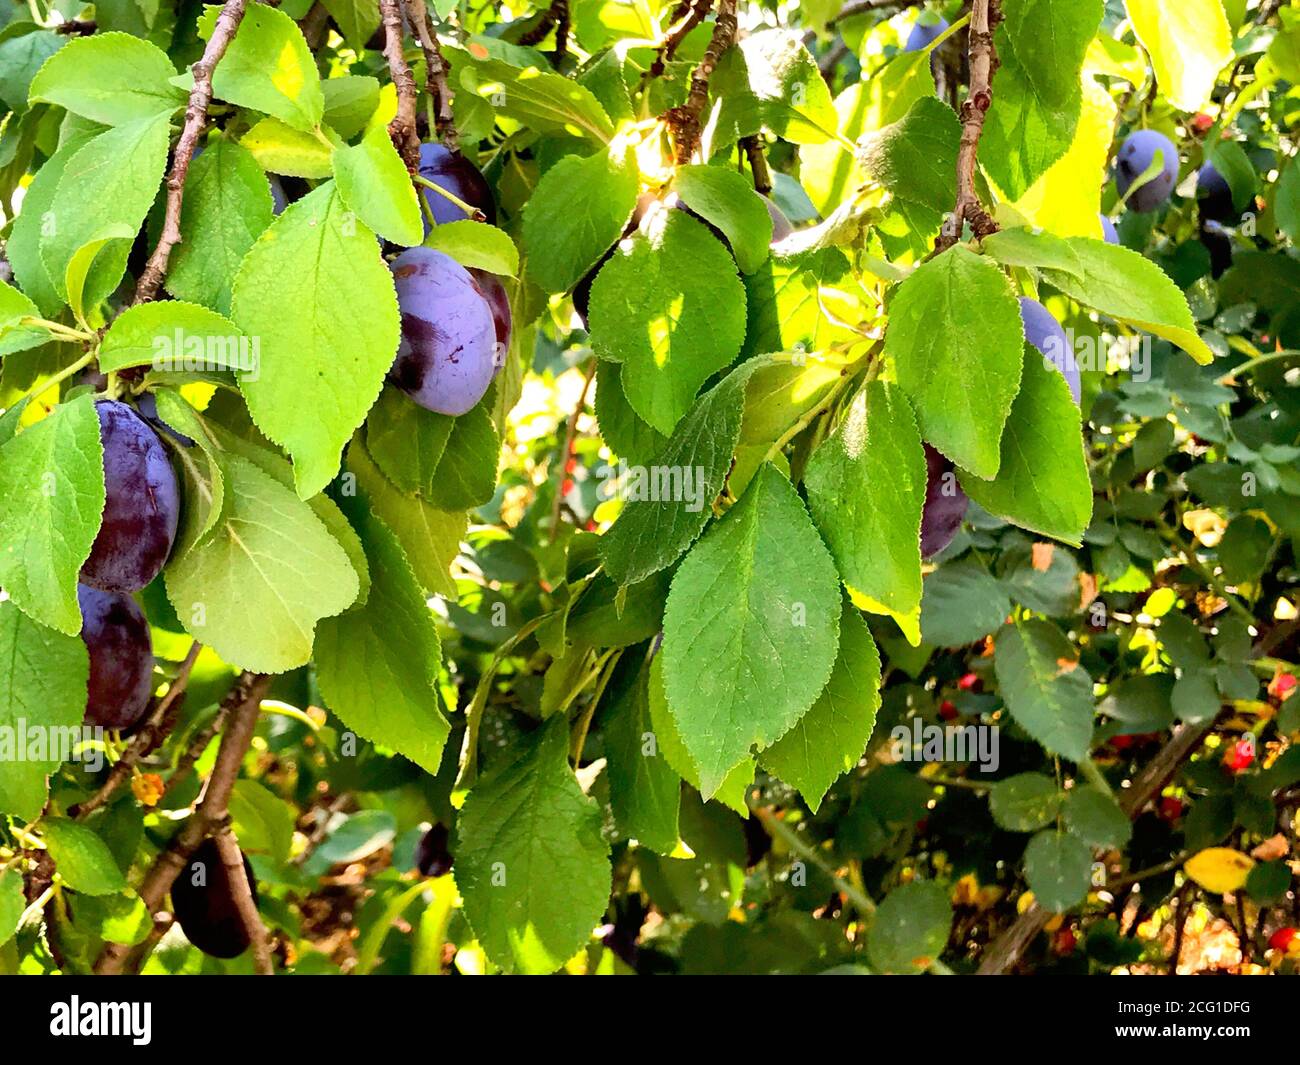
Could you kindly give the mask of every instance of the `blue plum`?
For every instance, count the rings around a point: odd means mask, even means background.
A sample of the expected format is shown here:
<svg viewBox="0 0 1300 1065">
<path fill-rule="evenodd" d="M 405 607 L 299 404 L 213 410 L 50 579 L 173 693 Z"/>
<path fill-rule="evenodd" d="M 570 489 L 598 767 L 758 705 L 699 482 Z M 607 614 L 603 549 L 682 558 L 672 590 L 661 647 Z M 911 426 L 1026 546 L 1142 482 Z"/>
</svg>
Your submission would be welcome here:
<svg viewBox="0 0 1300 1065">
<path fill-rule="evenodd" d="M 1197 198 L 1202 221 L 1212 221 L 1227 225 L 1235 225 L 1241 218 L 1243 213 L 1236 210 L 1232 190 L 1227 180 L 1211 162 L 1206 162 L 1198 172 L 1197 185 Z"/>
<path fill-rule="evenodd" d="M 1081 404 L 1081 381 L 1080 372 L 1068 336 L 1058 321 L 1041 303 L 1026 297 L 1020 297 L 1021 314 L 1027 341 L 1043 355 L 1044 359 L 1059 370 L 1065 378 L 1076 405 Z"/>
<path fill-rule="evenodd" d="M 288 197 L 279 178 L 274 175 L 268 175 L 269 183 L 273 204 L 273 214 L 277 216 L 281 214 L 288 205 Z"/>
<path fill-rule="evenodd" d="M 909 53 L 923 50 L 931 44 L 944 32 L 949 28 L 949 23 L 941 17 L 931 19 L 923 14 L 913 26 L 904 45 L 904 51 Z"/>
<path fill-rule="evenodd" d="M 469 272 L 481 294 L 487 302 L 493 317 L 497 343 L 502 356 L 508 351 L 512 334 L 513 318 L 508 295 L 500 279 L 492 273 L 476 268 L 469 268 Z"/>
<path fill-rule="evenodd" d="M 458 152 L 453 152 L 438 142 L 421 144 L 419 173 L 466 203 L 481 210 L 489 223 L 495 224 L 497 214 L 495 200 L 486 179 L 476 166 Z M 467 219 L 466 213 L 441 194 L 432 189 L 422 188 L 422 192 L 437 223 L 442 224 Z M 424 230 L 427 236 L 430 226 L 426 217 Z"/>
<path fill-rule="evenodd" d="M 1136 190 L 1127 202 L 1135 210 L 1142 212 L 1155 211 L 1169 199 L 1177 182 L 1179 163 L 1178 149 L 1168 137 L 1154 130 L 1139 130 L 1129 135 L 1123 143 L 1117 156 L 1115 179 L 1121 197 L 1125 196 L 1140 176 L 1153 164 L 1156 154 L 1160 152 L 1162 169 L 1153 178 Z"/>
<path fill-rule="evenodd" d="M 921 523 L 920 542 L 922 558 L 929 559 L 949 546 L 959 530 L 969 505 L 969 499 L 958 483 L 953 465 L 939 452 L 927 443 L 924 447 L 927 467 L 927 483 Z"/>
<path fill-rule="evenodd" d="M 191 944 L 210 956 L 226 959 L 238 957 L 250 946 L 251 941 L 235 902 L 230 873 L 223 864 L 216 840 L 209 838 L 200 844 L 173 883 L 171 895 L 175 917 Z M 254 905 L 259 899 L 257 883 L 247 857 L 240 852 Z"/>
<path fill-rule="evenodd" d="M 390 378 L 419 405 L 437 413 L 455 416 L 471 410 L 487 391 L 497 368 L 495 353 L 497 330 L 491 307 L 466 269 L 443 253 L 422 246 L 406 250 L 392 264 L 401 317 L 401 338 Z"/>
<path fill-rule="evenodd" d="M 89 653 L 89 674 L 86 722 L 106 728 L 128 729 L 137 724 L 146 712 L 153 689 L 153 657 L 150 627 L 141 609 L 129 596 L 114 592 L 105 592 L 80 584 L 76 592 L 83 622 L 80 636 Z"/>
<path fill-rule="evenodd" d="M 767 197 L 763 197 L 764 203 L 772 220 L 773 226 L 771 244 L 776 245 L 794 233 L 794 227 L 782 210 L 774 201 Z"/>
<path fill-rule="evenodd" d="M 96 403 L 100 424 L 105 480 L 105 504 L 100 528 L 80 575 L 82 582 L 100 590 L 130 593 L 142 589 L 160 573 L 171 551 L 179 523 L 180 493 L 177 479 L 160 438 L 132 408 L 118 401 L 104 400 Z"/>
<path fill-rule="evenodd" d="M 1119 236 L 1116 227 L 1111 219 L 1103 215 L 1100 220 L 1105 242 L 1116 245 L 1120 244 Z"/>
<path fill-rule="evenodd" d="M 421 838 L 416 849 L 416 866 L 423 877 L 440 877 L 446 875 L 453 867 L 454 857 L 449 848 L 449 829 L 441 823 L 435 823 Z"/>
</svg>

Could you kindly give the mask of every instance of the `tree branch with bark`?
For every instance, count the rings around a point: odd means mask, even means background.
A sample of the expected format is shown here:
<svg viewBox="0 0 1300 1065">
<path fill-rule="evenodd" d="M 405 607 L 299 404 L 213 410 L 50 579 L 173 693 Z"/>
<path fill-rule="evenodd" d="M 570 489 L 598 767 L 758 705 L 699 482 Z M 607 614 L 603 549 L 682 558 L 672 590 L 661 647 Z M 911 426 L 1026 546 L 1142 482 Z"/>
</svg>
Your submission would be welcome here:
<svg viewBox="0 0 1300 1065">
<path fill-rule="evenodd" d="M 664 116 L 672 132 L 677 164 L 684 165 L 690 162 L 700 144 L 703 114 L 708 103 L 710 79 L 723 53 L 734 44 L 738 33 L 737 0 L 719 0 L 713 33 L 704 55 L 692 75 L 687 99 L 683 104 L 668 111 Z"/>
<path fill-rule="evenodd" d="M 418 92 L 414 76 L 405 57 L 403 45 L 404 29 L 400 0 L 378 0 L 385 40 L 383 52 L 387 60 L 391 78 L 397 93 L 397 112 L 388 127 L 390 136 L 409 172 L 418 173 L 420 145 L 417 124 L 417 100 Z"/>
<path fill-rule="evenodd" d="M 453 102 L 454 96 L 448 77 L 448 66 L 441 50 L 425 0 L 406 0 L 407 8 L 425 59 L 426 71 L 426 91 L 430 99 L 433 119 L 431 132 L 446 146 L 453 151 L 459 150 L 458 134 L 454 122 Z"/>
</svg>

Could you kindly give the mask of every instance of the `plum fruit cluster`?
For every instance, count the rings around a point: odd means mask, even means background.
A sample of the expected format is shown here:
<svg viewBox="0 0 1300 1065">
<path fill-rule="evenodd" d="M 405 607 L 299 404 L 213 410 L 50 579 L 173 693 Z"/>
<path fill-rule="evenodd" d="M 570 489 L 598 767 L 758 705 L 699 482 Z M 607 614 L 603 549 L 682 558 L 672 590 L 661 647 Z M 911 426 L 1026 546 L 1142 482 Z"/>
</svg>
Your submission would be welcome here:
<svg viewBox="0 0 1300 1065">
<path fill-rule="evenodd" d="M 238 957 L 249 947 L 251 940 L 236 905 L 230 875 L 221 859 L 216 840 L 209 837 L 197 848 L 171 888 L 174 915 L 189 941 L 202 952 L 216 958 L 227 959 Z M 259 900 L 257 883 L 247 857 L 241 853 L 254 904 Z"/>
<path fill-rule="evenodd" d="M 512 334 L 512 317 L 508 295 L 500 279 L 484 270 L 467 269 L 446 254 L 425 246 L 404 250 L 391 264 L 401 316 L 401 338 L 389 379 L 420 406 L 442 415 L 457 416 L 470 411 L 484 396 L 503 361 Z M 420 174 L 479 211 L 492 223 L 496 217 L 495 203 L 485 177 L 464 156 L 436 143 L 422 145 Z M 438 225 L 467 219 L 464 210 L 433 189 L 422 189 L 431 215 Z M 426 237 L 432 228 L 425 217 Z"/>
</svg>

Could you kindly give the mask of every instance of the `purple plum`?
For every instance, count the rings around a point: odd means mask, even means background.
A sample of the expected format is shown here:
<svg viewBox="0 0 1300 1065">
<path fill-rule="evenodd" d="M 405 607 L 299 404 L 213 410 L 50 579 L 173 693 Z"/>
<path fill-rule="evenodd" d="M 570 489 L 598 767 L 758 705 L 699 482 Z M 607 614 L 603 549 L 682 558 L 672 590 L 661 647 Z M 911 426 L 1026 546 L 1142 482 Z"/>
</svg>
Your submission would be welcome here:
<svg viewBox="0 0 1300 1065">
<path fill-rule="evenodd" d="M 131 593 L 147 586 L 164 567 L 175 540 L 180 515 L 180 494 L 178 482 L 160 438 L 132 408 L 118 401 L 103 400 L 96 403 L 102 442 L 106 497 L 100 529 L 81 572 L 81 582 L 104 591 Z"/>
<path fill-rule="evenodd" d="M 175 917 L 189 941 L 203 953 L 222 959 L 238 958 L 250 945 L 251 941 L 236 904 L 230 874 L 223 863 L 216 840 L 210 837 L 200 844 L 173 883 L 171 895 Z M 255 906 L 259 898 L 258 888 L 249 860 L 240 851 Z"/>
<path fill-rule="evenodd" d="M 402 253 L 392 264 L 401 317 L 401 340 L 389 378 L 419 405 L 437 413 L 456 416 L 471 410 L 486 393 L 496 371 L 495 348 L 498 333 L 491 307 L 467 270 L 444 253 L 418 246 Z"/>
<path fill-rule="evenodd" d="M 794 227 L 779 206 L 767 196 L 762 198 L 772 220 L 773 228 L 771 242 L 772 246 L 779 243 L 794 233 Z"/>
<path fill-rule="evenodd" d="M 128 729 L 137 724 L 146 712 L 153 689 L 153 655 L 149 624 L 139 606 L 128 595 L 91 588 L 83 584 L 78 586 L 77 595 L 83 621 L 81 638 L 89 653 L 89 674 L 86 722 L 106 728 Z"/>
<path fill-rule="evenodd" d="M 1243 213 L 1236 210 L 1232 189 L 1226 179 L 1211 162 L 1206 162 L 1198 172 L 1197 185 L 1197 198 L 1202 221 L 1213 221 L 1225 225 L 1235 225 L 1241 218 Z"/>
<path fill-rule="evenodd" d="M 1139 130 L 1129 135 L 1123 143 L 1117 156 L 1115 179 L 1121 197 L 1125 196 L 1140 176 L 1152 165 L 1157 152 L 1161 154 L 1162 169 L 1152 178 L 1134 192 L 1127 202 L 1132 209 L 1141 212 L 1154 212 L 1169 199 L 1177 182 L 1179 167 L 1178 149 L 1168 137 L 1154 130 Z"/>
<path fill-rule="evenodd" d="M 480 269 L 470 267 L 468 271 L 480 293 L 488 303 L 493 317 L 497 342 L 502 356 L 508 351 L 512 334 L 513 319 L 508 295 L 500 279 L 495 275 Z"/>
<path fill-rule="evenodd" d="M 438 877 L 446 875 L 452 869 L 454 858 L 449 849 L 449 832 L 446 826 L 436 823 L 423 835 L 416 848 L 416 866 L 423 877 Z"/>
<path fill-rule="evenodd" d="M 913 26 L 904 45 L 904 51 L 910 53 L 920 51 L 928 47 L 944 32 L 949 28 L 949 23 L 941 17 L 932 20 L 923 14 Z"/>
<path fill-rule="evenodd" d="M 1027 341 L 1041 353 L 1045 360 L 1057 368 L 1064 376 L 1076 405 L 1081 404 L 1081 382 L 1080 371 L 1067 335 L 1058 321 L 1041 303 L 1027 297 L 1020 297 L 1020 308 Z"/>
<path fill-rule="evenodd" d="M 453 152 L 438 142 L 421 144 L 419 174 L 466 203 L 481 210 L 489 223 L 494 224 L 497 216 L 495 200 L 486 179 L 476 166 L 458 152 Z M 465 220 L 469 217 L 464 211 L 434 189 L 421 188 L 436 222 L 440 224 Z M 425 221 L 426 237 L 430 228 L 427 217 Z"/>
<path fill-rule="evenodd" d="M 1100 220 L 1104 239 L 1106 243 L 1117 245 L 1121 244 L 1117 230 L 1112 220 L 1102 214 Z"/>
<path fill-rule="evenodd" d="M 969 499 L 958 482 L 952 463 L 927 443 L 924 447 L 927 467 L 927 484 L 921 524 L 921 552 L 923 558 L 929 559 L 947 548 L 958 532 L 969 505 Z"/>
</svg>

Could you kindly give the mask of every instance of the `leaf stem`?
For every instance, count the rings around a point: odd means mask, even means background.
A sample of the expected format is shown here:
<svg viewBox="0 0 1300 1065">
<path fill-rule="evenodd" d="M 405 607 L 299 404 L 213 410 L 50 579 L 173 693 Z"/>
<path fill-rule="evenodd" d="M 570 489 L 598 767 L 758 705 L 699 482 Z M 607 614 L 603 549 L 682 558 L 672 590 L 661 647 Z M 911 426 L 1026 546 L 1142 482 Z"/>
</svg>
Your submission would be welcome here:
<svg viewBox="0 0 1300 1065">
<path fill-rule="evenodd" d="M 47 380 L 39 383 L 27 391 L 22 398 L 27 398 L 44 393 L 57 386 L 89 365 L 95 358 L 95 352 L 89 352 L 81 358 Z"/>
<path fill-rule="evenodd" d="M 443 187 L 419 174 L 413 174 L 412 179 L 416 184 L 421 185 L 438 193 L 465 213 L 472 220 L 478 222 L 486 222 L 486 216 L 483 211 L 470 205 Z"/>
</svg>

